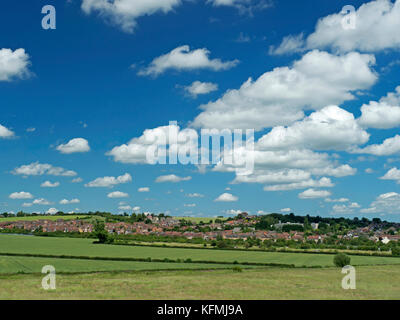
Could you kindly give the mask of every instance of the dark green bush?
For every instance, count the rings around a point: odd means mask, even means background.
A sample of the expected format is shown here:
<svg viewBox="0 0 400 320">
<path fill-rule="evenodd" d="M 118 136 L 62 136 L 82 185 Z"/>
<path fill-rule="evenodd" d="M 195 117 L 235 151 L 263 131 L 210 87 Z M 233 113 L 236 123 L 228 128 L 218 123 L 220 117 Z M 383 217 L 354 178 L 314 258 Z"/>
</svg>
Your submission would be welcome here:
<svg viewBox="0 0 400 320">
<path fill-rule="evenodd" d="M 339 253 L 334 256 L 334 261 L 333 261 L 335 266 L 339 267 L 343 267 L 347 265 L 350 265 L 350 261 L 351 261 L 350 257 L 345 254 L 341 253 Z"/>
<path fill-rule="evenodd" d="M 241 268 L 237 266 L 236 266 L 232 268 L 233 272 L 236 272 L 241 273 L 243 271 L 242 268 Z"/>
</svg>

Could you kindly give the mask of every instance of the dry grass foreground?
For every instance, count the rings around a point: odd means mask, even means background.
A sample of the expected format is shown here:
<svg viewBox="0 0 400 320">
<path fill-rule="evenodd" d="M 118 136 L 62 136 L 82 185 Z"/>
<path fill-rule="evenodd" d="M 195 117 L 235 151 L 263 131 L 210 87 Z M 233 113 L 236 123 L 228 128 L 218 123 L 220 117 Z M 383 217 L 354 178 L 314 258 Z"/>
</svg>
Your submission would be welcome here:
<svg viewBox="0 0 400 320">
<path fill-rule="evenodd" d="M 46 291 L 41 288 L 42 275 L 34 274 L 0 276 L 0 299 L 7 299 L 153 299 L 236 299 L 240 300 L 251 299 L 376 299 L 400 299 L 400 266 L 388 265 L 386 266 L 367 266 L 357 267 L 357 290 L 345 290 L 341 288 L 341 280 L 343 276 L 340 268 L 302 269 L 269 268 L 253 270 L 244 270 L 240 273 L 231 270 L 205 271 L 136 272 L 124 273 L 106 273 L 63 275 L 57 275 L 57 289 L 53 291 Z"/>
</svg>

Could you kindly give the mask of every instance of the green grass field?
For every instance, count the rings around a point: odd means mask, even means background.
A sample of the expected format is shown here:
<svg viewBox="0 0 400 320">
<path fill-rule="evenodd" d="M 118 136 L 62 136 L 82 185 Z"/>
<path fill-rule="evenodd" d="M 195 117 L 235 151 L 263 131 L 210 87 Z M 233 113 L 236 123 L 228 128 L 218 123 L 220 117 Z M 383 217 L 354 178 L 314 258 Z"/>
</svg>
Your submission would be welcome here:
<svg viewBox="0 0 400 320">
<path fill-rule="evenodd" d="M 45 220 L 49 220 L 54 221 L 60 219 L 64 220 L 68 220 L 88 218 L 88 219 L 93 217 L 88 215 L 83 215 L 63 216 L 44 216 L 46 215 L 41 216 L 37 215 L 39 216 L 18 217 L 14 217 L 0 218 L 0 222 L 5 222 L 24 221 L 30 221 Z"/>
<path fill-rule="evenodd" d="M 0 276 L 0 299 L 207 299 L 211 300 L 280 299 L 400 299 L 400 287 L 396 279 L 400 279 L 400 268 L 396 266 L 363 266 L 357 268 L 357 277 L 356 290 L 344 290 L 340 287 L 343 276 L 340 268 L 308 269 L 299 268 L 295 269 L 276 268 L 254 269 L 245 270 L 241 273 L 236 273 L 231 270 L 201 271 L 138 272 L 134 273 L 109 273 L 66 275 L 57 275 L 56 282 L 56 291 L 46 291 L 41 288 L 41 282 L 43 275 L 16 275 Z"/>
<path fill-rule="evenodd" d="M 167 258 L 172 259 L 192 259 L 193 262 L 200 261 L 231 262 L 238 261 L 237 262 L 291 264 L 298 266 L 333 266 L 333 255 L 323 254 L 289 253 L 245 251 L 202 249 L 166 248 L 131 246 L 123 246 L 94 244 L 92 239 L 59 238 L 47 237 L 41 237 L 10 235 L 0 235 L 0 253 L 36 254 L 81 256 L 119 258 L 144 258 L 163 259 Z M 400 264 L 400 258 L 386 257 L 351 256 L 351 264 L 355 266 L 362 265 L 373 265 Z"/>
<path fill-rule="evenodd" d="M 209 264 L 183 263 L 144 262 L 124 261 L 85 260 L 83 259 L 65 259 L 51 258 L 29 257 L 22 257 L 0 256 L 0 274 L 27 273 L 41 273 L 42 267 L 46 265 L 51 265 L 55 267 L 57 273 L 80 273 L 114 271 L 132 271 L 155 270 L 167 270 L 190 269 L 210 269 L 233 268 L 235 265 Z"/>
<path fill-rule="evenodd" d="M 343 290 L 340 285 L 343 275 L 340 268 L 333 267 L 333 255 L 319 254 L 261 252 L 247 251 L 228 251 L 208 249 L 196 249 L 119 246 L 93 244 L 91 239 L 57 238 L 11 235 L 0 235 L 0 299 L 212 299 L 395 299 L 400 299 L 400 287 L 396 279 L 400 279 L 400 258 L 380 257 L 352 256 L 351 264 L 356 267 L 357 277 L 357 290 Z M 5 256 L 1 253 L 84 256 L 114 258 L 192 259 L 193 263 L 147 262 L 79 259 L 67 259 L 48 257 Z M 233 272 L 233 264 L 194 263 L 203 260 L 222 262 L 255 262 L 289 264 L 295 264 L 299 268 L 271 267 L 263 267 L 243 268 L 243 272 Z M 41 288 L 41 281 L 44 275 L 40 274 L 43 265 L 53 265 L 56 269 L 57 289 L 53 291 L 46 291 Z M 301 268 L 304 266 L 322 266 L 325 268 Z"/>
</svg>

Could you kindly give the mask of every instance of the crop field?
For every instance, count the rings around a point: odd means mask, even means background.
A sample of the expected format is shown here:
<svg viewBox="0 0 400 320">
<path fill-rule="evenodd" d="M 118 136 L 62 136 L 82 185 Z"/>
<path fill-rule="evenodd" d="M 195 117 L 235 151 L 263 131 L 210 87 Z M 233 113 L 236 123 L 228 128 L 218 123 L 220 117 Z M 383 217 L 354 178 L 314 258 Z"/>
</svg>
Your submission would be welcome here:
<svg viewBox="0 0 400 320">
<path fill-rule="evenodd" d="M 51 265 L 55 267 L 57 273 L 80 273 L 114 271 L 133 271 L 156 270 L 199 269 L 208 269 L 233 268 L 235 265 L 209 264 L 183 263 L 146 262 L 124 261 L 112 261 L 96 260 L 74 259 L 45 258 L 37 257 L 26 257 L 0 256 L 0 274 L 27 273 L 41 273 L 42 267 L 46 265 Z"/>
<path fill-rule="evenodd" d="M 132 273 L 105 273 L 62 275 L 57 275 L 56 290 L 46 291 L 41 288 L 42 275 L 33 274 L 0 276 L 0 299 L 168 299 L 198 299 L 221 300 L 266 299 L 340 299 L 344 300 L 357 299 L 400 299 L 400 287 L 396 279 L 400 279 L 400 268 L 396 266 L 363 266 L 357 268 L 356 290 L 344 290 L 340 287 L 343 276 L 340 268 L 324 268 L 320 269 L 298 268 L 294 269 L 280 268 L 247 269 L 240 273 L 229 270 L 199 271 L 138 272 Z"/>
<path fill-rule="evenodd" d="M 199 261 L 225 262 L 256 263 L 294 264 L 296 266 L 333 266 L 333 255 L 327 254 L 291 253 L 265 252 L 229 250 L 203 249 L 168 248 L 152 247 L 111 245 L 93 244 L 93 239 L 56 238 L 13 235 L 0 235 L 0 255 L 6 253 L 30 254 L 82 256 L 96 257 L 119 258 L 137 258 L 144 259 L 148 258 L 157 259 L 190 259 L 194 262 Z M 351 263 L 353 266 L 366 265 L 377 265 L 400 264 L 400 258 L 394 257 L 351 256 Z"/>
</svg>

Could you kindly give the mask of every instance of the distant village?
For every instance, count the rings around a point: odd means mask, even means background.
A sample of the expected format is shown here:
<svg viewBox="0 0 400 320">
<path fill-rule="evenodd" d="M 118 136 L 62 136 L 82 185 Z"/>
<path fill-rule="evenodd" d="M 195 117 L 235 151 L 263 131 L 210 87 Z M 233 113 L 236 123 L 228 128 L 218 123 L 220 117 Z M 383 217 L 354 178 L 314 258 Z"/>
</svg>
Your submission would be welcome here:
<svg viewBox="0 0 400 320">
<path fill-rule="evenodd" d="M 309 231 L 304 230 L 304 223 L 279 221 L 272 225 L 268 226 L 268 230 L 259 230 L 260 216 L 253 216 L 244 212 L 232 219 L 215 219 L 198 223 L 187 220 L 165 216 L 159 216 L 151 214 L 145 214 L 145 221 L 139 221 L 135 222 L 127 221 L 105 222 L 105 228 L 110 234 L 119 235 L 149 235 L 167 237 L 182 237 L 189 239 L 215 240 L 220 239 L 237 240 L 258 239 L 262 241 L 267 240 L 293 240 L 299 242 L 308 241 L 318 243 L 324 243 L 325 239 L 334 235 L 332 231 L 324 232 L 320 230 L 320 223 L 316 222 L 309 223 Z M 27 232 L 60 233 L 91 233 L 94 229 L 93 221 L 87 218 L 67 219 L 60 218 L 58 219 L 26 220 L 22 217 L 16 221 L 2 221 L 0 216 L 0 231 L 4 233 L 8 231 L 23 230 Z M 369 225 L 348 230 L 335 236 L 339 239 L 356 239 L 362 237 L 375 242 L 387 243 L 400 240 L 400 224 L 391 223 L 390 228 L 384 228 L 378 223 L 370 223 Z"/>
</svg>

